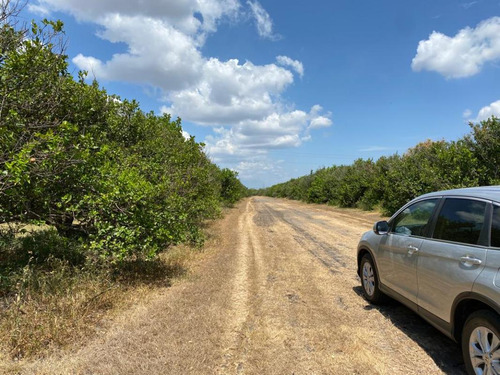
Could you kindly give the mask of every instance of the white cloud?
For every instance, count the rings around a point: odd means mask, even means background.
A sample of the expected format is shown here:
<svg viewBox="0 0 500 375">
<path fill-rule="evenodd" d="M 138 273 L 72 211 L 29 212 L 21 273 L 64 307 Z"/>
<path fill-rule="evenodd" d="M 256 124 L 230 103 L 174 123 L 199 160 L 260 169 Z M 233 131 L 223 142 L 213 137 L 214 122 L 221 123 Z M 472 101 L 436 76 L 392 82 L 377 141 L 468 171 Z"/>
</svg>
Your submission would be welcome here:
<svg viewBox="0 0 500 375">
<path fill-rule="evenodd" d="M 186 120 L 206 125 L 229 125 L 248 119 L 260 119 L 274 112 L 276 105 L 276 99 L 293 80 L 293 76 L 290 71 L 272 64 L 260 66 L 247 62 L 241 64 L 235 59 L 224 62 L 212 58 L 206 61 L 201 70 L 201 76 L 198 83 L 184 90 L 170 92 L 166 98 L 172 105 L 161 108 L 163 112 L 167 112 Z"/>
<path fill-rule="evenodd" d="M 245 161 L 238 163 L 237 170 L 241 172 L 250 171 L 252 172 L 257 169 L 263 171 L 269 171 L 273 170 L 275 166 L 275 162 L 272 163 L 264 161 Z"/>
<path fill-rule="evenodd" d="M 281 37 L 278 35 L 273 33 L 273 21 L 268 13 L 261 5 L 258 1 L 248 1 L 247 4 L 249 5 L 256 22 L 257 29 L 258 33 L 261 37 L 266 38 L 272 40 L 279 40 Z"/>
<path fill-rule="evenodd" d="M 244 120 L 229 128 L 218 128 L 215 136 L 209 136 L 206 140 L 206 150 L 215 160 L 219 160 L 227 155 L 233 155 L 237 154 L 243 157 L 250 157 L 256 154 L 266 154 L 269 150 L 276 149 L 295 147 L 299 146 L 310 138 L 310 130 L 313 129 L 312 124 L 320 122 L 324 123 L 323 127 L 325 126 L 328 119 L 331 126 L 331 120 L 324 116 L 329 116 L 331 114 L 321 115 L 321 106 L 313 106 L 309 113 L 299 110 L 281 113 L 276 112 L 271 114 L 265 118 L 258 120 Z"/>
<path fill-rule="evenodd" d="M 359 151 L 362 152 L 368 152 L 385 151 L 390 150 L 392 149 L 387 147 L 381 146 L 370 146 L 362 149 L 357 150 Z"/>
<path fill-rule="evenodd" d="M 262 163 L 270 163 L 268 156 L 270 150 L 298 146 L 310 139 L 312 130 L 332 126 L 331 113 L 324 113 L 319 105 L 313 106 L 309 112 L 295 109 L 283 99 L 283 93 L 294 81 L 294 72 L 303 77 L 304 68 L 301 62 L 285 56 L 278 56 L 275 63 L 256 65 L 249 61 L 241 62 L 235 58 L 224 61 L 203 55 L 202 48 L 207 37 L 216 31 L 219 24 L 225 20 L 241 20 L 241 6 L 238 0 L 107 0 L 39 0 L 30 9 L 39 12 L 61 11 L 71 14 L 78 20 L 97 24 L 101 28 L 97 36 L 111 43 L 122 43 L 127 46 L 126 50 L 107 59 L 79 54 L 72 61 L 81 69 L 89 71 L 90 78 L 113 81 L 124 81 L 148 85 L 159 93 L 165 104 L 162 111 L 199 125 L 211 126 L 215 134 L 205 137 L 206 151 L 215 161 L 226 165 L 231 164 L 240 171 L 247 171 L 253 167 L 265 170 Z M 274 33 L 270 16 L 257 1 L 248 1 L 249 5 L 255 18 L 259 35 L 273 40 L 279 37 Z"/>
<path fill-rule="evenodd" d="M 289 66 L 293 68 L 299 75 L 302 78 L 304 74 L 304 70 L 303 65 L 300 61 L 296 60 L 294 60 L 286 56 L 277 56 L 277 63 L 283 66 Z"/>
<path fill-rule="evenodd" d="M 485 120 L 486 120 L 493 116 L 500 118 L 500 100 L 498 100 L 485 107 L 481 108 L 475 120 L 475 122 L 479 122 Z"/>
<path fill-rule="evenodd" d="M 50 13 L 49 9 L 46 7 L 42 5 L 34 4 L 28 4 L 28 9 L 30 12 L 38 14 L 44 17 L 48 16 Z"/>
<path fill-rule="evenodd" d="M 81 21 L 88 21 L 103 24 L 103 17 L 118 14 L 122 16 L 152 18 L 161 19 L 185 33 L 192 34 L 203 32 L 212 32 L 216 30 L 217 21 L 224 16 L 233 17 L 239 12 L 240 5 L 238 0 L 177 0 L 173 1 L 153 0 L 108 0 L 104 1 L 100 0 L 38 0 L 38 4 L 30 5 L 30 10 L 47 13 L 51 11 L 60 11 L 69 13 Z M 201 14 L 202 21 L 195 14 Z"/>
<path fill-rule="evenodd" d="M 101 18 L 105 29 L 99 34 L 101 38 L 114 43 L 123 42 L 128 45 L 127 53 L 115 54 L 109 61 L 105 62 L 90 56 L 78 55 L 72 60 L 79 68 L 93 73 L 99 79 L 146 83 L 167 90 L 176 90 L 191 86 L 199 80 L 200 74 L 204 61 L 192 37 L 178 30 L 161 20 L 148 18 L 140 16 L 125 16 L 114 14 Z"/>
<path fill-rule="evenodd" d="M 459 31 L 454 37 L 450 37 L 435 31 L 430 35 L 428 40 L 423 40 L 419 42 L 416 55 L 412 61 L 412 70 L 417 71 L 426 70 L 438 72 L 447 78 L 459 78 L 471 76 L 477 74 L 481 69 L 485 63 L 500 60 L 500 17 L 493 17 L 478 24 L 476 28 L 467 27 Z"/>
<path fill-rule="evenodd" d="M 463 3 L 461 5 L 462 7 L 467 10 L 468 9 L 472 7 L 478 3 L 478 1 L 471 1 L 473 2 Z"/>
<path fill-rule="evenodd" d="M 285 180 L 290 178 L 287 170 L 283 167 L 284 160 L 276 160 L 278 161 L 271 160 L 266 156 L 257 156 L 252 159 L 236 163 L 233 169 L 238 172 L 239 177 L 251 183 L 252 185 L 264 187 L 263 182 L 272 179 L 274 183 Z M 269 182 L 264 185 L 269 187 Z"/>
<path fill-rule="evenodd" d="M 332 125 L 332 123 L 331 119 L 328 118 L 323 116 L 320 116 L 313 119 L 310 124 L 310 129 L 315 129 L 328 127 Z"/>
<path fill-rule="evenodd" d="M 331 115 L 333 115 L 329 112 L 324 115 L 320 115 L 320 112 L 324 111 L 323 110 L 323 108 L 319 105 L 314 105 L 311 110 L 310 115 L 311 120 L 309 126 L 308 125 L 308 130 L 330 127 L 332 124 Z"/>
<path fill-rule="evenodd" d="M 472 111 L 469 109 L 467 109 L 463 112 L 462 117 L 465 119 L 469 119 L 472 114 Z"/>
</svg>

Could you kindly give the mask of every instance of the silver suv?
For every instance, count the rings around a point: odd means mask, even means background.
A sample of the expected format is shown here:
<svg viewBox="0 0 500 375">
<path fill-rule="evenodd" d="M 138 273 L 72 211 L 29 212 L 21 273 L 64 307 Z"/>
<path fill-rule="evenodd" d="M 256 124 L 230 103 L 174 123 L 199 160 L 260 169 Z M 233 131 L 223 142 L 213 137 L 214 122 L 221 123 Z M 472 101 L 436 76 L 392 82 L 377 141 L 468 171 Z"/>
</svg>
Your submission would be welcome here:
<svg viewBox="0 0 500 375">
<path fill-rule="evenodd" d="M 405 205 L 389 220 L 375 223 L 373 230 L 363 234 L 357 249 L 358 272 L 366 299 L 372 303 L 379 303 L 387 296 L 394 298 L 412 309 L 442 332 L 461 344 L 466 368 L 469 374 L 500 374 L 500 186 L 459 189 L 436 192 L 420 196 Z"/>
</svg>

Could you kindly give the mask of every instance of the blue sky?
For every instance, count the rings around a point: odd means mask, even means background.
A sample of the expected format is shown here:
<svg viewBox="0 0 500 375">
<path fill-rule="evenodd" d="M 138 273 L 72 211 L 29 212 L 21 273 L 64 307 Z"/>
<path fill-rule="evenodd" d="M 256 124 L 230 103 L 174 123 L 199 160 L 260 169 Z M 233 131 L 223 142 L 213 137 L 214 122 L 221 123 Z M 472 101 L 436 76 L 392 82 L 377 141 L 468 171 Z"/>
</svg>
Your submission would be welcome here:
<svg viewBox="0 0 500 375">
<path fill-rule="evenodd" d="M 455 140 L 469 132 L 468 121 L 477 121 L 500 113 L 500 0 L 455 1 L 445 0 L 398 1 L 320 0 L 174 0 L 31 0 L 22 16 L 27 19 L 44 17 L 64 20 L 68 45 L 67 49 L 72 71 L 87 70 L 108 92 L 139 101 L 143 110 L 168 113 L 182 118 L 184 131 L 206 144 L 206 152 L 218 165 L 239 171 L 241 181 L 249 187 L 264 187 L 306 174 L 321 167 L 349 163 L 358 158 L 371 158 L 400 153 L 426 139 Z"/>
</svg>

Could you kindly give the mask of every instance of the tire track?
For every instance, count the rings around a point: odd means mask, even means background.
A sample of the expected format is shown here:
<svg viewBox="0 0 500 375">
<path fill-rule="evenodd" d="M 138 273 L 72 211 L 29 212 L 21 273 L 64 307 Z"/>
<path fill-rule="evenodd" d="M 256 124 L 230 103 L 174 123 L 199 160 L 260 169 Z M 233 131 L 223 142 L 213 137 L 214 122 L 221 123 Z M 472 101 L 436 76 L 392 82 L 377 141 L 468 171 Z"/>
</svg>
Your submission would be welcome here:
<svg viewBox="0 0 500 375">
<path fill-rule="evenodd" d="M 238 221 L 238 241 L 236 250 L 237 258 L 237 265 L 235 274 L 233 278 L 233 288 L 231 296 L 231 320 L 228 324 L 228 340 L 231 344 L 225 351 L 223 356 L 224 360 L 217 373 L 221 374 L 232 373 L 231 369 L 234 368 L 235 373 L 239 374 L 244 372 L 244 364 L 246 361 L 247 352 L 245 343 L 248 339 L 246 333 L 254 315 L 253 311 L 255 308 L 255 298 L 258 294 L 259 282 L 262 278 L 261 271 L 263 267 L 263 263 L 261 253 L 261 246 L 254 230 L 254 215 L 255 209 L 251 200 L 246 203 L 245 211 L 240 217 Z"/>
<path fill-rule="evenodd" d="M 297 243 L 305 249 L 330 270 L 330 272 L 335 274 L 340 272 L 339 268 L 347 268 L 347 263 L 345 259 L 341 254 L 342 252 L 337 248 L 329 244 L 318 239 L 300 225 L 297 221 L 285 217 L 284 213 L 270 208 L 266 202 L 262 202 L 262 206 L 268 214 L 270 216 L 274 219 L 276 218 L 289 225 L 297 234 L 294 238 Z"/>
</svg>

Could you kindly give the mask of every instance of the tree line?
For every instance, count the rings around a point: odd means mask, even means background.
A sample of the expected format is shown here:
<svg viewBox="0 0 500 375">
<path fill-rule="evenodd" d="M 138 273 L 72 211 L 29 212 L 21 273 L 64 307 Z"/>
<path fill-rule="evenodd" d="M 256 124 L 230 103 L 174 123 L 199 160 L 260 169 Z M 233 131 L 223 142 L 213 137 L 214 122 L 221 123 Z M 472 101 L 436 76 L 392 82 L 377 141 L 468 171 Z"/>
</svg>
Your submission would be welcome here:
<svg viewBox="0 0 500 375">
<path fill-rule="evenodd" d="M 181 120 L 142 111 L 136 101 L 121 100 L 118 96 L 109 94 L 95 82 L 86 84 L 86 73 L 81 71 L 76 79 L 68 70 L 68 59 L 64 52 L 63 24 L 59 21 L 33 22 L 30 26 L 17 24 L 17 9 L 2 1 L 0 31 L 0 224 L 14 229 L 23 223 L 46 224 L 56 229 L 59 236 L 76 241 L 88 258 L 113 262 L 133 257 L 144 258 L 152 257 L 171 244 L 188 241 L 199 242 L 202 238 L 200 228 L 205 221 L 218 216 L 223 205 L 230 205 L 246 194 L 246 189 L 237 178 L 237 173 L 228 169 L 221 169 L 209 160 L 203 150 L 204 146 L 192 137 L 185 139 L 182 133 Z"/>
<path fill-rule="evenodd" d="M 428 140 L 418 144 L 401 155 L 384 156 L 375 161 L 371 159 L 357 159 L 350 165 L 344 165 L 321 168 L 307 175 L 254 192 L 256 194 L 299 200 L 312 203 L 321 203 L 347 207 L 356 207 L 368 210 L 378 208 L 386 215 L 390 215 L 409 200 L 428 192 L 454 188 L 500 184 L 500 120 L 495 117 L 476 123 L 469 123 L 470 133 L 455 141 L 436 141 Z"/>
</svg>

